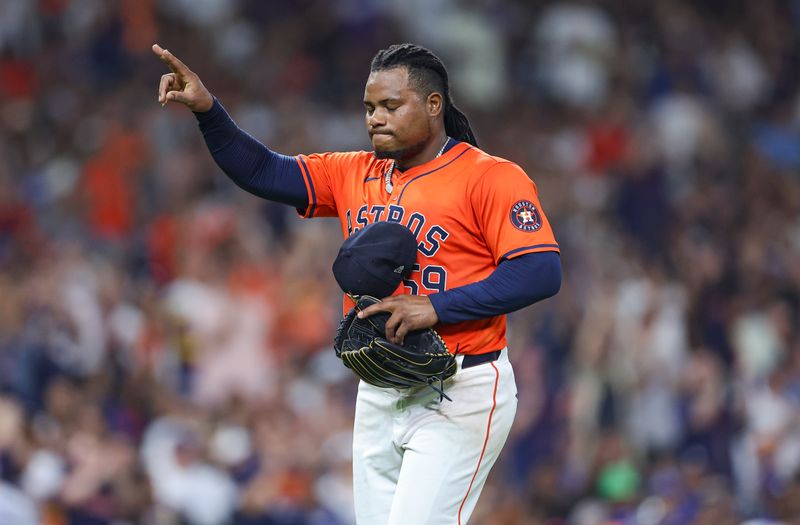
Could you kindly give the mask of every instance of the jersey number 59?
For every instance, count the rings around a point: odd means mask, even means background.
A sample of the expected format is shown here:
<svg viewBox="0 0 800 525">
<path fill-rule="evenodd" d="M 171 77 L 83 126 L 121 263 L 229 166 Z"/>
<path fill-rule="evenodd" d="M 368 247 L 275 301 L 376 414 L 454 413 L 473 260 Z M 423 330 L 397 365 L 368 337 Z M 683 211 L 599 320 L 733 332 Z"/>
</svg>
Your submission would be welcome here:
<svg viewBox="0 0 800 525">
<path fill-rule="evenodd" d="M 446 285 L 447 275 L 446 271 L 443 267 L 436 265 L 429 265 L 421 270 L 421 282 L 424 289 L 433 292 L 443 292 L 447 289 Z M 419 295 L 419 286 L 416 281 L 409 279 L 403 279 L 404 284 L 410 291 L 411 295 Z M 413 266 L 412 272 L 420 272 L 420 267 L 418 263 Z"/>
</svg>

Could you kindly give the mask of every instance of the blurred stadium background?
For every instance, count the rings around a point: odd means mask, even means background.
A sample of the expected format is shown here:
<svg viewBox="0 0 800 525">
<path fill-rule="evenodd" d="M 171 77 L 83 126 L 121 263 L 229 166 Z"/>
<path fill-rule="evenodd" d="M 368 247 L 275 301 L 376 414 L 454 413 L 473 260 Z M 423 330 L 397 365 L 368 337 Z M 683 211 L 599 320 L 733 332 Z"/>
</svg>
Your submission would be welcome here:
<svg viewBox="0 0 800 525">
<path fill-rule="evenodd" d="M 347 525 L 353 523 L 350 484 L 350 431 L 356 383 L 332 355 L 331 338 L 340 314 L 340 296 L 329 270 L 341 238 L 335 221 L 299 221 L 290 209 L 259 200 L 236 188 L 212 163 L 190 111 L 156 104 L 157 81 L 165 69 L 148 48 L 156 41 L 186 60 L 246 130 L 283 154 L 367 147 L 360 101 L 370 58 L 381 46 L 411 40 L 433 48 L 450 67 L 455 99 L 471 118 L 483 148 L 519 163 L 534 177 L 562 248 L 565 280 L 559 296 L 511 316 L 510 339 L 521 398 L 514 430 L 471 522 L 476 525 L 800 523 L 800 67 L 800 0 L 607 1 L 391 0 L 0 0 L 0 523 L 62 525 Z"/>
</svg>

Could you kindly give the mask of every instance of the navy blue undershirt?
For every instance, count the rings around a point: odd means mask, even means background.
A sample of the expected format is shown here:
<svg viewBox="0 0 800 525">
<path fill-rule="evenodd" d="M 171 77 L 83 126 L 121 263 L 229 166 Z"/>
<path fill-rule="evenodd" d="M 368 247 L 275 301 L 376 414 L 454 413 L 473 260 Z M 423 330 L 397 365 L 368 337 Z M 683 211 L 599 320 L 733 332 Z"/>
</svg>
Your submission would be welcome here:
<svg viewBox="0 0 800 525">
<path fill-rule="evenodd" d="M 292 206 L 303 212 L 309 205 L 308 195 L 300 168 L 295 158 L 274 152 L 238 127 L 215 98 L 210 111 L 195 114 L 209 151 L 217 164 L 228 177 L 241 188 L 260 197 Z M 491 317 L 512 312 L 551 296 L 559 290 L 561 282 L 561 268 L 560 257 L 555 251 L 526 254 L 504 261 L 484 280 L 429 296 L 440 322 L 446 324 Z M 447 149 L 458 142 L 450 140 Z"/>
<path fill-rule="evenodd" d="M 217 164 L 239 187 L 253 194 L 266 199 L 290 205 L 303 210 L 308 207 L 308 195 L 300 168 L 295 158 L 274 152 L 237 126 L 216 98 L 210 111 L 195 114 L 209 151 Z"/>
<path fill-rule="evenodd" d="M 506 314 L 515 311 L 556 294 L 560 288 L 562 276 L 560 256 L 557 252 L 550 251 L 525 254 L 512 259 L 503 260 L 487 278 L 468 285 L 454 288 L 428 296 L 441 323 L 448 324 Z"/>
</svg>

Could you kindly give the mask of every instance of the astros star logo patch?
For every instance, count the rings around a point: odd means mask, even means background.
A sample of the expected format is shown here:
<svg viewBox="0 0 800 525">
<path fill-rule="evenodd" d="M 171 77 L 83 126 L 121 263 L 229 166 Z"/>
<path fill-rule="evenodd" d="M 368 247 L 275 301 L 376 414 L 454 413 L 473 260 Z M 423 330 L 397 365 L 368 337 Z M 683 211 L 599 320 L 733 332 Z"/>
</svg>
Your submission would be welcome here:
<svg viewBox="0 0 800 525">
<path fill-rule="evenodd" d="M 541 217 L 533 202 L 526 200 L 522 200 L 515 203 L 510 210 L 510 219 L 513 225 L 519 230 L 529 232 L 534 232 L 540 229 L 542 225 Z"/>
</svg>

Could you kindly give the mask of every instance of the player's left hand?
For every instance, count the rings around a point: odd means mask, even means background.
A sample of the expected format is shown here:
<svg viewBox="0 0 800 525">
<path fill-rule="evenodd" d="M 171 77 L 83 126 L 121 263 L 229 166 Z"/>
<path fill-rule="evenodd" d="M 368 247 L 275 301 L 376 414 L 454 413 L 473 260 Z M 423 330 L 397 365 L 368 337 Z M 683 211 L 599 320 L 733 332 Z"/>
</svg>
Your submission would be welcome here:
<svg viewBox="0 0 800 525">
<path fill-rule="evenodd" d="M 387 312 L 392 314 L 386 324 L 385 336 L 391 343 L 402 344 L 405 337 L 410 331 L 433 327 L 438 321 L 438 317 L 428 297 L 413 295 L 399 295 L 385 298 L 380 302 L 366 308 L 358 314 L 358 318 L 364 318 L 379 312 Z"/>
</svg>

